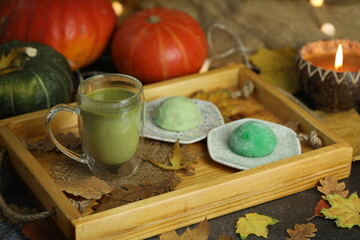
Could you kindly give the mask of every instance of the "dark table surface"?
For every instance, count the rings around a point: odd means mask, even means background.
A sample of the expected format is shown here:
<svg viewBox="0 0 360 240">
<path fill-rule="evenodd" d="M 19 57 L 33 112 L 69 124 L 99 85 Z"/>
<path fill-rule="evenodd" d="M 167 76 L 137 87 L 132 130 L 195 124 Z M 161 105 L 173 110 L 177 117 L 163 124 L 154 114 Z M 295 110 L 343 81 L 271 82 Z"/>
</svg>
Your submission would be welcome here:
<svg viewBox="0 0 360 240">
<path fill-rule="evenodd" d="M 338 228 L 333 220 L 317 217 L 307 220 L 314 215 L 313 211 L 322 194 L 315 188 L 313 188 L 305 191 L 242 210 L 209 220 L 210 228 L 210 233 L 209 240 L 217 239 L 222 235 L 232 237 L 232 240 L 241 239 L 239 235 L 235 233 L 235 226 L 238 219 L 248 213 L 257 213 L 273 217 L 280 221 L 276 224 L 268 227 L 269 232 L 268 237 L 269 240 L 275 240 L 286 239 L 288 236 L 285 229 L 292 228 L 293 230 L 295 224 L 302 224 L 310 222 L 314 223 L 317 229 L 316 236 L 310 239 L 333 240 L 360 240 L 360 227 L 356 226 L 351 229 Z M 37 208 L 33 202 L 31 197 L 27 194 L 22 184 L 12 170 L 7 168 L 6 163 L 2 170 L 1 176 L 2 182 L 2 192 L 7 203 L 13 203 L 20 207 Z M 0 222 L 0 239 L 13 240 L 23 240 L 28 239 L 21 232 L 23 224 L 19 223 L 13 225 L 9 225 L 5 222 Z M 351 193 L 356 192 L 360 192 L 360 161 L 353 162 L 351 175 L 347 178 L 339 181 L 345 182 L 346 187 Z M 40 236 L 43 235 L 43 239 L 65 239 L 60 233 L 54 230 L 53 233 L 45 232 L 40 232 Z M 259 239 L 264 239 L 250 234 L 246 239 L 250 240 Z M 178 234 L 183 233 L 186 228 L 176 230 Z M 159 239 L 159 237 L 153 237 L 148 240 L 154 240 Z M 196 227 L 197 224 L 193 224 L 190 228 Z"/>
<path fill-rule="evenodd" d="M 241 239 L 239 235 L 235 231 L 235 227 L 236 223 L 240 217 L 244 217 L 248 213 L 257 213 L 273 217 L 280 221 L 276 224 L 268 227 L 268 240 L 285 240 L 288 236 L 285 230 L 289 228 L 293 229 L 295 224 L 305 224 L 310 222 L 315 224 L 317 229 L 316 236 L 311 238 L 311 240 L 360 240 L 360 227 L 356 226 L 351 229 L 338 228 L 333 220 L 317 217 L 313 218 L 309 221 L 307 219 L 311 218 L 314 214 L 314 208 L 322 195 L 315 187 L 308 190 L 262 204 L 209 220 L 210 226 L 210 233 L 209 240 L 216 240 L 222 235 L 232 237 L 232 240 Z M 347 188 L 351 193 L 356 192 L 360 193 L 360 161 L 352 163 L 352 171 L 350 177 L 340 181 L 345 183 Z M 265 239 L 254 235 L 249 235 L 246 240 Z M 178 235 L 183 233 L 186 228 L 177 230 Z M 158 239 L 156 236 L 150 239 L 153 240 Z M 190 226 L 190 228 L 196 227 L 197 224 Z"/>
</svg>

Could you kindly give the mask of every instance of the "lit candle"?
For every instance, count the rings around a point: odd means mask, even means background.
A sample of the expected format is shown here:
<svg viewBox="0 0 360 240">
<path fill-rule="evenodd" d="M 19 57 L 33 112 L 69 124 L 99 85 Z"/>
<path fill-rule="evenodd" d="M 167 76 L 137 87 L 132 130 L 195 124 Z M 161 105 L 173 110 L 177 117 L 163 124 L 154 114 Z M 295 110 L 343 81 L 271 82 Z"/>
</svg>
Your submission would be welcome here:
<svg viewBox="0 0 360 240">
<path fill-rule="evenodd" d="M 329 45 L 323 52 L 308 54 L 304 55 L 304 59 L 313 65 L 313 66 L 320 67 L 326 70 L 333 70 L 337 72 L 346 72 L 344 71 L 352 72 L 356 72 L 360 70 L 360 51 L 354 51 L 350 48 L 343 52 L 343 48 L 342 44 L 338 44 L 336 52 L 335 53 L 336 46 L 330 49 Z"/>
<path fill-rule="evenodd" d="M 360 96 L 360 42 L 343 39 L 334 39 L 330 40 L 318 41 L 306 44 L 300 51 L 298 62 L 299 66 L 299 80 L 303 91 L 307 96 L 315 108 L 330 112 L 347 110 L 358 107 Z"/>
</svg>

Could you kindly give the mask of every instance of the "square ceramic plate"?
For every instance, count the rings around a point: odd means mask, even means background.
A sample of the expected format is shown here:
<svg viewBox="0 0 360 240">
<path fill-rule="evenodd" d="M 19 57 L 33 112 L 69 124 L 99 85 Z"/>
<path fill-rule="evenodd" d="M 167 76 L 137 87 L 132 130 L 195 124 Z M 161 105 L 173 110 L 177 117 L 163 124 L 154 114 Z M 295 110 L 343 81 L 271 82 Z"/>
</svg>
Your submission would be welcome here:
<svg viewBox="0 0 360 240">
<path fill-rule="evenodd" d="M 160 128 L 154 123 L 153 119 L 153 115 L 155 110 L 165 98 L 160 98 L 146 104 L 146 125 L 144 131 L 144 136 L 153 139 L 168 142 L 175 142 L 179 141 L 179 143 L 184 144 L 188 144 L 196 142 L 205 139 L 207 136 L 209 131 L 214 128 L 220 126 L 224 124 L 224 120 L 218 108 L 212 103 L 204 100 L 192 99 L 199 108 L 201 112 L 202 120 L 198 128 L 193 129 L 188 131 L 179 132 L 171 131 Z"/>
<path fill-rule="evenodd" d="M 291 129 L 281 125 L 263 120 L 248 118 L 246 118 L 231 122 L 211 130 L 208 135 L 207 145 L 210 156 L 213 160 L 222 164 L 235 168 L 243 170 L 255 167 L 289 157 L 296 155 L 301 153 L 301 145 L 296 133 Z M 247 121 L 255 121 L 263 123 L 270 127 L 270 128 L 274 133 L 277 138 L 277 144 L 273 152 L 266 156 L 257 158 L 246 157 L 235 153 L 229 148 L 229 140 L 232 133 L 236 128 Z"/>
</svg>

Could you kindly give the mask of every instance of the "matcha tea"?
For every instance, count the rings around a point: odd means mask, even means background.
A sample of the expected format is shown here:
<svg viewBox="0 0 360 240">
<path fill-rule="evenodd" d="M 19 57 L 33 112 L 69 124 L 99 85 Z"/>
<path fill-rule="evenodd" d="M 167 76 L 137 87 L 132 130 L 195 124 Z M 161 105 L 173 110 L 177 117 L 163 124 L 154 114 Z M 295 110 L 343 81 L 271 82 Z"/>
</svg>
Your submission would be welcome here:
<svg viewBox="0 0 360 240">
<path fill-rule="evenodd" d="M 99 103 L 84 102 L 79 104 L 82 120 L 82 134 L 84 147 L 84 151 L 89 153 L 96 162 L 108 165 L 116 165 L 124 163 L 130 160 L 135 154 L 138 148 L 141 125 L 141 106 L 138 100 L 135 104 L 127 105 L 122 108 L 109 109 L 109 107 Z M 118 88 L 103 88 L 87 93 L 86 97 L 97 100 L 106 102 L 107 106 L 109 102 L 114 102 L 127 99 L 135 95 L 134 93 Z"/>
</svg>

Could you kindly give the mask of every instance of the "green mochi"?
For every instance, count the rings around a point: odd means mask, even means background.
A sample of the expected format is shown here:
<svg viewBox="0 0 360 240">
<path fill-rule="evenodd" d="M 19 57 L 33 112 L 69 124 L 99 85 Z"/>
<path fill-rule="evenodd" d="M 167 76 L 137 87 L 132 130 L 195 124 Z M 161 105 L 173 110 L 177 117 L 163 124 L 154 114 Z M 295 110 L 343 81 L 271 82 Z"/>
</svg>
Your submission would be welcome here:
<svg viewBox="0 0 360 240">
<path fill-rule="evenodd" d="M 265 124 L 260 122 L 254 121 L 247 121 L 236 128 L 231 134 L 230 139 L 229 145 L 232 151 L 238 154 L 246 157 L 257 158 L 266 156 L 273 152 L 277 144 L 277 139 L 275 135 L 271 129 Z"/>
<path fill-rule="evenodd" d="M 195 128 L 199 126 L 201 122 L 201 113 L 195 102 L 188 98 L 180 96 L 173 96 L 175 97 L 170 97 L 161 102 L 161 103 L 155 110 L 153 118 L 155 124 L 159 127 L 166 130 L 173 131 L 187 131 Z"/>
</svg>

